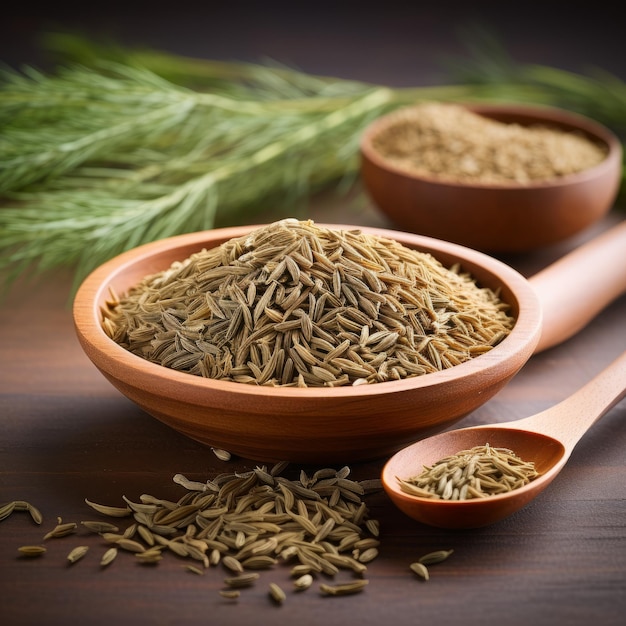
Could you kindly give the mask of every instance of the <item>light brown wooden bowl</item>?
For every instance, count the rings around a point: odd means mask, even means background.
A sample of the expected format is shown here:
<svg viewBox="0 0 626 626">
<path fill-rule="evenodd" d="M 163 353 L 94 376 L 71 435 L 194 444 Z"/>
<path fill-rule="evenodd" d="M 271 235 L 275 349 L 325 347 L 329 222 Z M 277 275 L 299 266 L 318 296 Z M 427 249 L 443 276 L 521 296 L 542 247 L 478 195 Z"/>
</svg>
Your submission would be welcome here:
<svg viewBox="0 0 626 626">
<path fill-rule="evenodd" d="M 499 121 L 524 125 L 544 124 L 570 131 L 577 131 L 608 148 L 607 158 L 595 167 L 555 179 L 523 185 L 468 184 L 447 182 L 410 173 L 389 162 L 372 145 L 372 139 L 385 128 L 396 123 L 403 110 L 395 111 L 376 120 L 365 130 L 361 142 L 361 175 L 364 186 L 379 210 L 400 229 L 457 243 L 489 253 L 515 253 L 540 248 L 572 237 L 598 221 L 611 209 L 620 185 L 622 170 L 622 150 L 620 141 L 609 129 L 588 118 L 556 108 L 501 104 L 467 104 L 469 110 Z"/>
<path fill-rule="evenodd" d="M 510 335 L 490 352 L 444 371 L 403 380 L 351 387 L 298 389 L 257 386 L 203 378 L 157 365 L 130 353 L 110 339 L 101 328 L 101 309 L 109 295 L 109 287 L 120 295 L 149 274 L 162 270 L 204 248 L 211 248 L 258 227 L 249 226 L 222 229 L 179 236 L 145 245 L 118 256 L 95 270 L 81 285 L 74 301 L 74 317 L 77 336 L 87 356 L 115 387 L 151 415 L 191 438 L 209 446 L 225 449 L 243 457 L 266 462 L 282 460 L 306 463 L 342 463 L 388 456 L 409 443 L 447 428 L 484 403 L 502 388 L 531 356 L 541 334 L 541 308 L 537 295 L 526 279 L 505 264 L 479 252 L 449 243 L 415 235 L 382 229 L 364 228 L 360 230 L 396 240 L 409 247 L 430 252 L 446 266 L 458 262 L 484 286 L 499 288 L 517 321 Z M 355 229 L 355 226 L 323 225 L 332 228 Z"/>
</svg>

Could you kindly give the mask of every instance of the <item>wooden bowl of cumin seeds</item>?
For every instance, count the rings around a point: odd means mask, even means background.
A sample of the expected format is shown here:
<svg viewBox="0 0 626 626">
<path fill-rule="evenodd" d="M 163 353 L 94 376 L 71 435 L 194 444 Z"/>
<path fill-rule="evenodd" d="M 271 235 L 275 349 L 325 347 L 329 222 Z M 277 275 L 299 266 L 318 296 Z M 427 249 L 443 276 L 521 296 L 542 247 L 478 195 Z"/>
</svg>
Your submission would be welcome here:
<svg viewBox="0 0 626 626">
<path fill-rule="evenodd" d="M 519 253 L 547 246 L 574 236 L 600 220 L 612 208 L 621 180 L 622 152 L 620 141 L 609 129 L 590 119 L 561 109 L 510 104 L 456 104 L 431 102 L 403 108 L 377 119 L 364 131 L 361 143 L 361 174 L 364 186 L 378 209 L 402 230 L 446 240 L 490 253 Z"/>
<path fill-rule="evenodd" d="M 386 457 L 409 443 L 447 428 L 488 400 L 512 378 L 532 354 L 541 333 L 541 308 L 536 293 L 525 278 L 503 263 L 480 252 L 435 239 L 389 230 L 282 220 L 274 224 L 220 229 L 174 237 L 135 248 L 98 267 L 80 286 L 73 305 L 77 337 L 90 360 L 117 389 L 151 415 L 194 440 L 245 458 L 266 462 L 340 463 Z M 482 322 L 468 310 L 463 322 L 454 306 L 445 314 L 445 298 L 466 297 L 469 289 L 495 314 Z M 434 272 L 435 279 L 406 278 L 412 272 Z M 411 289 L 427 284 L 436 289 L 425 296 Z M 470 326 L 480 327 L 490 338 L 477 340 Z M 422 373 L 438 359 L 445 361 L 435 372 Z M 307 236 L 315 228 L 316 239 L 296 240 L 302 231 Z M 451 366 L 463 351 L 472 357 Z"/>
</svg>

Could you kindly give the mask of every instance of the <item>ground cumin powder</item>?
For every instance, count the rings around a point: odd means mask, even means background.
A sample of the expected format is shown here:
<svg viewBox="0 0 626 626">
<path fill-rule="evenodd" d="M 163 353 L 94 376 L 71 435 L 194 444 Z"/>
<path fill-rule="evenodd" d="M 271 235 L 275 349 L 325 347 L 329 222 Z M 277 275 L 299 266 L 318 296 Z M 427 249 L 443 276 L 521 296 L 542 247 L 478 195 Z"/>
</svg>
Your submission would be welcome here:
<svg viewBox="0 0 626 626">
<path fill-rule="evenodd" d="M 542 125 L 524 126 L 514 123 L 503 123 L 477 114 L 459 105 L 443 103 L 426 103 L 400 111 L 395 122 L 380 132 L 372 142 L 376 150 L 399 167 L 417 173 L 457 182 L 474 182 L 491 184 L 526 183 L 551 179 L 584 170 L 596 165 L 606 158 L 607 151 L 581 135 Z"/>
</svg>

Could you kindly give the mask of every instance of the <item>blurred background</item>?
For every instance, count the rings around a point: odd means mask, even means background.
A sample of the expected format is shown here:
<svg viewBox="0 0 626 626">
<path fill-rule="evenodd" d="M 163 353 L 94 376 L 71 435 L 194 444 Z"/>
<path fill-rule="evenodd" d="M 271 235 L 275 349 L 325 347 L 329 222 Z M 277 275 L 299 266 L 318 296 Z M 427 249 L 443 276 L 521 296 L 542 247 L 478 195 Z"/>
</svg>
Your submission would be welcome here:
<svg viewBox="0 0 626 626">
<path fill-rule="evenodd" d="M 461 1 L 417 2 L 390 0 L 379 3 L 319 0 L 315 3 L 285 0 L 198 2 L 179 0 L 170 3 L 126 2 L 89 3 L 60 0 L 34 9 L 29 3 L 15 4 L 2 11 L 0 22 L 0 62 L 15 69 L 31 66 L 53 71 L 60 57 L 41 43 L 46 33 L 77 34 L 96 44 L 116 44 L 131 49 L 148 49 L 206 60 L 277 64 L 306 74 L 358 81 L 394 88 L 476 84 L 488 79 L 489 85 L 507 85 L 503 97 L 515 99 L 510 88 L 520 70 L 533 65 L 572 72 L 572 77 L 559 71 L 557 79 L 548 71 L 549 88 L 567 93 L 568 99 L 560 105 L 596 119 L 621 135 L 626 134 L 626 42 L 618 3 L 601 0 L 586 3 Z M 268 221 L 287 215 L 302 217 L 305 211 L 316 221 L 377 226 L 392 225 L 371 202 L 357 192 L 348 197 L 316 196 L 310 205 L 295 202 L 302 190 L 326 191 L 325 185 L 343 169 L 351 176 L 356 170 L 356 159 L 346 159 L 346 146 L 355 153 L 357 129 L 347 139 L 335 132 L 326 154 L 334 158 L 313 162 L 302 150 L 272 173 L 281 181 L 263 198 L 258 190 L 268 186 L 268 176 L 262 173 L 254 182 L 248 170 L 229 193 L 246 192 L 251 198 L 229 204 L 225 184 L 220 188 L 218 216 L 209 224 L 202 221 L 204 212 L 194 211 L 197 222 L 185 224 L 188 230 L 227 225 Z M 131 246 L 122 232 L 101 258 Z M 299 160 L 306 161 L 303 175 L 287 180 L 289 172 Z M 37 140 L 25 150 L 36 159 L 42 148 Z M 55 199 L 43 204 L 45 211 L 53 212 L 62 204 Z M 68 234 L 75 254 L 80 227 Z M 77 121 L 73 113 L 60 127 L 61 133 Z M 46 213 L 37 228 L 45 237 Z M 167 228 L 160 235 L 177 234 L 181 229 Z M 254 205 L 255 213 L 244 211 L 246 201 Z M 321 165 L 338 170 L 327 176 Z M 593 78 L 581 84 L 576 78 L 582 75 Z"/>
<path fill-rule="evenodd" d="M 0 60 L 14 67 L 26 62 L 45 67 L 49 60 L 38 45 L 40 33 L 51 30 L 76 31 L 96 37 L 110 38 L 120 43 L 153 47 L 182 54 L 206 58 L 255 62 L 270 59 L 308 72 L 398 86 L 415 86 L 448 82 L 445 61 L 448 57 L 467 54 L 467 38 L 475 38 L 475 28 L 487 30 L 496 35 L 516 62 L 547 64 L 574 71 L 583 71 L 590 67 L 598 67 L 624 78 L 626 43 L 619 2 L 488 2 L 455 1 L 425 2 L 388 0 L 380 3 L 328 1 L 224 1 L 120 2 L 92 3 L 62 1 L 37 4 L 37 8 L 26 2 L 3 8 L 0 23 Z"/>
</svg>

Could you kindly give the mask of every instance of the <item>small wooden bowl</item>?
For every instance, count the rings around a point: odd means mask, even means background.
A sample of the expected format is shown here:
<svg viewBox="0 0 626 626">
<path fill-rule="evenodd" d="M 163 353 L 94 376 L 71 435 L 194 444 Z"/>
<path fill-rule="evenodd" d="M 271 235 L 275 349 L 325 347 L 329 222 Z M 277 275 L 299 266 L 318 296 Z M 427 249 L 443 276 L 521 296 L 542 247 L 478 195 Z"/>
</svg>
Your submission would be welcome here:
<svg viewBox="0 0 626 626">
<path fill-rule="evenodd" d="M 609 129 L 587 118 L 560 109 L 501 104 L 473 104 L 465 107 L 474 112 L 498 121 L 523 125 L 540 124 L 580 133 L 608 149 L 607 157 L 598 165 L 583 171 L 554 179 L 526 184 L 475 184 L 450 182 L 408 172 L 385 159 L 372 143 L 374 137 L 383 130 L 395 124 L 406 109 L 395 111 L 376 120 L 364 131 L 361 143 L 361 175 L 364 186 L 380 211 L 402 230 L 446 240 L 490 253 L 517 253 L 539 248 L 564 240 L 582 231 L 599 220 L 611 209 L 620 185 L 622 170 L 622 148 L 619 140 Z"/>
<path fill-rule="evenodd" d="M 481 285 L 500 290 L 517 321 L 509 336 L 491 351 L 447 370 L 403 380 L 366 385 L 334 388 L 288 388 L 257 386 L 203 378 L 157 365 L 127 351 L 108 337 L 101 328 L 101 309 L 109 296 L 109 288 L 121 295 L 147 275 L 160 271 L 204 248 L 211 248 L 258 227 L 249 226 L 213 230 L 170 238 L 145 245 L 120 255 L 98 268 L 84 281 L 76 295 L 73 312 L 78 339 L 88 357 L 114 386 L 151 415 L 191 438 L 212 447 L 221 448 L 243 457 L 266 462 L 283 460 L 306 463 L 342 463 L 388 456 L 409 443 L 447 428 L 488 400 L 514 376 L 532 354 L 541 334 L 541 306 L 535 291 L 524 277 L 503 263 L 479 252 L 449 243 L 406 233 L 370 228 L 360 230 L 396 240 L 406 246 L 431 253 L 446 266 L 459 262 Z M 334 225 L 328 228 L 354 229 L 358 227 Z"/>
</svg>

